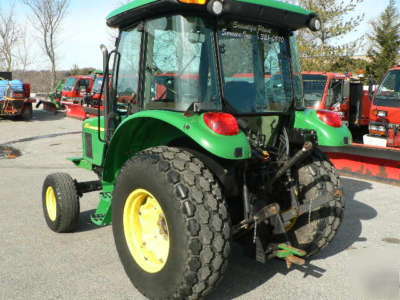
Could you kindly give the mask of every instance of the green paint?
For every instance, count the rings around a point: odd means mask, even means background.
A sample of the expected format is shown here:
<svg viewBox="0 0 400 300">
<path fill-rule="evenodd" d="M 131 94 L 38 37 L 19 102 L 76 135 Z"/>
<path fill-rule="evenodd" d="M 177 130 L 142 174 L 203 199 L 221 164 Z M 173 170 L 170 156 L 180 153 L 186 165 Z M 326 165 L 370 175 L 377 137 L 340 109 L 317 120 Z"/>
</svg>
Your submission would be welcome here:
<svg viewBox="0 0 400 300">
<path fill-rule="evenodd" d="M 281 250 L 277 251 L 277 257 L 280 258 L 284 259 L 290 256 L 297 256 L 302 257 L 306 255 L 307 254 L 305 251 L 298 249 L 297 249 L 286 244 L 282 244 L 284 243 L 278 245 L 278 249 L 280 249 Z"/>
<path fill-rule="evenodd" d="M 240 2 L 245 2 L 251 4 L 257 5 L 284 10 L 295 13 L 306 15 L 310 15 L 312 12 L 298 6 L 273 0 L 234 0 Z M 109 19 L 126 12 L 140 7 L 152 3 L 157 2 L 157 0 L 135 0 L 111 12 L 106 18 Z"/>
<path fill-rule="evenodd" d="M 91 162 L 82 158 L 77 158 L 73 157 L 75 158 L 69 158 L 67 159 L 74 163 L 77 167 L 88 170 L 92 171 L 93 170 L 93 166 Z"/>
<path fill-rule="evenodd" d="M 251 4 L 257 5 L 274 8 L 284 10 L 295 13 L 307 15 L 310 15 L 312 12 L 305 9 L 301 7 L 291 4 L 273 0 L 234 0 L 238 2 L 243 2 Z"/>
<path fill-rule="evenodd" d="M 112 223 L 112 198 L 113 186 L 103 182 L 103 190 L 100 194 L 100 201 L 96 210 L 95 214 L 91 216 L 91 222 L 99 226 L 104 226 L 108 225 Z"/>
<path fill-rule="evenodd" d="M 305 111 L 297 111 L 295 121 L 294 128 L 300 128 L 314 130 L 317 132 L 318 140 L 318 145 L 323 146 L 339 147 L 349 145 L 344 143 L 345 137 L 348 137 L 349 144 L 353 143 L 352 142 L 352 137 L 351 133 L 347 127 L 343 125 L 342 127 L 338 128 L 333 127 L 328 125 L 319 119 L 315 110 L 306 109 Z"/>
<path fill-rule="evenodd" d="M 128 11 L 139 7 L 150 3 L 156 2 L 158 0 L 135 0 L 111 12 L 107 17 L 107 19 L 113 18 L 114 17 L 120 14 Z"/>
<path fill-rule="evenodd" d="M 98 117 L 88 119 L 83 122 L 83 133 L 82 137 L 83 153 L 83 158 L 92 164 L 98 166 L 102 166 L 104 158 L 106 148 L 106 144 L 99 140 L 99 136 L 98 134 L 99 130 L 98 125 Z M 86 150 L 88 146 L 86 139 L 86 133 L 91 134 L 91 138 L 93 158 L 86 156 L 87 152 Z M 103 140 L 104 138 L 104 117 L 100 117 L 100 135 Z"/>
<path fill-rule="evenodd" d="M 118 127 L 113 137 L 108 150 L 104 164 L 104 172 L 103 177 L 106 182 L 113 182 L 123 164 L 138 152 L 147 148 L 162 145 L 167 145 L 171 142 L 180 138 L 189 138 L 210 153 L 221 158 L 235 160 L 247 159 L 251 157 L 251 149 L 247 137 L 242 133 L 235 136 L 228 136 L 220 135 L 212 131 L 205 123 L 202 115 L 196 114 L 186 118 L 182 112 L 152 110 L 148 110 L 139 112 L 126 118 Z M 236 158 L 235 153 L 236 148 L 242 148 L 242 156 Z"/>
</svg>

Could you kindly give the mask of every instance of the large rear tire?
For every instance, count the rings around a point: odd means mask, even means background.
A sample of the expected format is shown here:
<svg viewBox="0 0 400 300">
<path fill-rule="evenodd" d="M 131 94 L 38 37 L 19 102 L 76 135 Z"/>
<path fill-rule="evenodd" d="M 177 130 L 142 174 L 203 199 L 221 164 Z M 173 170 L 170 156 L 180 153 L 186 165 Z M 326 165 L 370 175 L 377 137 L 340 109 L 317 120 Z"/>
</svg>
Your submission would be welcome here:
<svg viewBox="0 0 400 300">
<path fill-rule="evenodd" d="M 316 254 L 333 240 L 342 222 L 345 205 L 342 188 L 339 176 L 337 175 L 336 170 L 327 157 L 319 151 L 315 151 L 311 158 L 297 170 L 297 175 L 300 187 L 299 196 L 301 204 L 308 204 L 324 193 L 328 193 L 330 199 L 329 203 L 310 212 L 303 215 L 296 220 L 289 230 L 289 236 L 293 246 L 305 250 L 308 257 Z"/>
<path fill-rule="evenodd" d="M 180 149 L 168 147 L 156 147 L 141 152 L 126 162 L 118 178 L 113 197 L 113 230 L 116 247 L 125 270 L 133 284 L 142 294 L 151 299 L 196 299 L 201 298 L 210 292 L 221 278 L 226 267 L 230 249 L 230 222 L 221 189 L 216 179 L 203 163 L 188 152 Z"/>
</svg>

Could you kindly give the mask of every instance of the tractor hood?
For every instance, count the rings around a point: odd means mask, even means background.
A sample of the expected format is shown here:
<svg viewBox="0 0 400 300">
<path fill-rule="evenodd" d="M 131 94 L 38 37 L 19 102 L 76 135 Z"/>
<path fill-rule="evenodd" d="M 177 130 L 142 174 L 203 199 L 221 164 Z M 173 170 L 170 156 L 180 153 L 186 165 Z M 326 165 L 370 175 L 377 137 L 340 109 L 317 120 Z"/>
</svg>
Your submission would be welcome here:
<svg viewBox="0 0 400 300">
<path fill-rule="evenodd" d="M 309 26 L 316 17 L 314 13 L 298 6 L 273 0 L 226 0 L 222 1 L 218 0 L 222 3 L 222 11 L 218 18 L 223 19 L 262 24 L 281 29 L 292 31 Z M 126 27 L 145 19 L 171 14 L 194 14 L 206 17 L 217 17 L 212 13 L 209 3 L 214 0 L 195 0 L 190 4 L 186 4 L 187 0 L 135 0 L 112 12 L 107 18 L 107 24 L 111 27 L 121 28 Z"/>
</svg>

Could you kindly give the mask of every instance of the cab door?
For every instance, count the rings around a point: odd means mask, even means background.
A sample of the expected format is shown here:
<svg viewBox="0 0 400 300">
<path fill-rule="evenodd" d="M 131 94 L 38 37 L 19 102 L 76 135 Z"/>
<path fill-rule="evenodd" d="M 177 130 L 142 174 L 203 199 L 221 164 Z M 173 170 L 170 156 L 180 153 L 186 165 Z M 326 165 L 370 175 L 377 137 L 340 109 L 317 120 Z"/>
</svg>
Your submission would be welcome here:
<svg viewBox="0 0 400 300">
<path fill-rule="evenodd" d="M 111 97 L 107 100 L 114 102 L 110 107 L 115 107 L 114 111 L 108 111 L 109 116 L 115 117 L 116 126 L 128 113 L 138 109 L 139 71 L 139 66 L 141 54 L 141 48 L 142 32 L 136 27 L 120 32 L 120 37 L 117 50 L 118 54 L 114 66 Z M 105 157 L 106 145 L 105 141 L 107 132 L 106 123 L 101 116 L 100 129 L 98 126 L 98 119 L 96 118 L 85 120 L 83 127 L 84 133 L 83 137 L 84 151 L 84 158 L 89 161 L 94 165 L 102 166 Z M 113 135 L 111 131 L 110 137 Z"/>
<path fill-rule="evenodd" d="M 118 45 L 118 55 L 119 57 L 116 61 L 120 62 L 114 66 L 113 87 L 114 97 L 113 101 L 115 101 L 118 114 L 123 118 L 125 114 L 130 114 L 136 112 L 140 109 L 139 92 L 140 64 L 142 37 L 142 30 L 140 30 L 138 26 L 129 29 L 120 33 L 120 41 Z"/>
</svg>

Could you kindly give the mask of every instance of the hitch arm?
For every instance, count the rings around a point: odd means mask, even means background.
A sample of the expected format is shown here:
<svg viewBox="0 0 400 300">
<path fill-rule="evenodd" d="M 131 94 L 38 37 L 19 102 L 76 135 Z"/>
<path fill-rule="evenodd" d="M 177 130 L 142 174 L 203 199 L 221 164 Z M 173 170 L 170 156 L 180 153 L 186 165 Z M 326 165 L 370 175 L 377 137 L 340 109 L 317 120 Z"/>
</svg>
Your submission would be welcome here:
<svg viewBox="0 0 400 300">
<path fill-rule="evenodd" d="M 284 223 L 285 223 L 293 219 L 313 210 L 326 204 L 330 202 L 331 201 L 331 197 L 328 192 L 324 193 L 314 200 L 307 204 L 303 204 L 296 208 L 291 209 L 282 213 L 280 213 Z M 337 189 L 336 194 L 337 196 L 342 191 L 338 190 Z"/>
<path fill-rule="evenodd" d="M 286 173 L 286 171 L 290 169 L 294 165 L 297 163 L 302 161 L 310 155 L 313 148 L 313 143 L 309 141 L 305 142 L 302 148 L 291 158 L 287 161 L 285 163 L 277 172 L 276 174 L 271 180 L 268 185 L 270 192 L 272 189 L 272 187 L 275 182 Z"/>
</svg>

